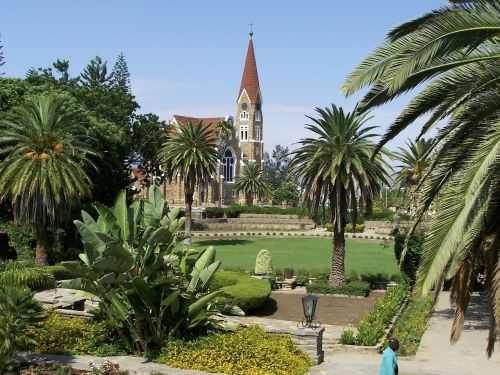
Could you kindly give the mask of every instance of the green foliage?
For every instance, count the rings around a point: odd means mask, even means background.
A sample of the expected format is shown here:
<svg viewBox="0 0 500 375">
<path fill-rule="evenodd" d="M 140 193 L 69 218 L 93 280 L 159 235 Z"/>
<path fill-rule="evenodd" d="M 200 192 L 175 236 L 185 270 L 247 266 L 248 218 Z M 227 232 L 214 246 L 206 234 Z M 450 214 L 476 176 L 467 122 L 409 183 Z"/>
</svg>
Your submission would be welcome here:
<svg viewBox="0 0 500 375">
<path fill-rule="evenodd" d="M 119 337 L 113 329 L 104 322 L 95 322 L 82 318 L 68 318 L 52 313 L 47 320 L 39 323 L 35 326 L 30 327 L 18 340 L 21 349 L 32 352 L 41 353 L 69 355 L 96 355 L 100 356 L 123 355 L 127 353 L 125 349 L 121 345 Z"/>
<path fill-rule="evenodd" d="M 0 372 L 10 370 L 16 363 L 14 357 L 18 347 L 18 338 L 22 336 L 30 327 L 46 318 L 46 313 L 38 302 L 33 299 L 33 294 L 28 288 L 9 283 L 2 282 L 0 285 Z"/>
<path fill-rule="evenodd" d="M 224 208 L 216 207 L 206 207 L 205 210 L 207 217 L 208 218 L 223 218 L 224 216 L 225 210 Z"/>
<path fill-rule="evenodd" d="M 284 185 L 290 179 L 289 172 L 289 167 L 291 159 L 289 155 L 289 151 L 288 147 L 284 147 L 280 145 L 276 145 L 274 149 L 271 153 L 271 155 L 267 152 L 265 152 L 264 157 L 263 175 L 264 179 L 268 182 L 273 189 L 277 189 Z"/>
<path fill-rule="evenodd" d="M 356 335 L 354 331 L 349 329 L 343 331 L 339 340 L 339 343 L 345 345 L 355 345 L 356 341 Z"/>
<path fill-rule="evenodd" d="M 243 169 L 237 177 L 233 188 L 244 193 L 246 198 L 246 205 L 252 205 L 254 197 L 265 193 L 270 189 L 262 174 L 262 170 L 258 164 L 253 162 L 244 165 Z"/>
<path fill-rule="evenodd" d="M 119 90 L 125 94 L 129 94 L 131 92 L 130 75 L 123 51 L 122 53 L 121 51 L 113 68 L 111 76 L 111 86 Z"/>
<path fill-rule="evenodd" d="M 377 208 L 374 208 L 371 214 L 370 215 L 365 217 L 365 220 L 382 221 L 387 221 L 394 222 L 394 219 L 396 215 L 400 217 L 401 220 L 410 220 L 410 215 L 402 212 L 395 212 L 390 210 Z"/>
<path fill-rule="evenodd" d="M 432 309 L 434 296 L 433 294 L 430 294 L 425 297 L 419 296 L 413 296 L 406 308 L 399 317 L 395 324 L 392 336 L 397 338 L 400 343 L 400 350 L 398 351 L 398 355 L 405 356 L 415 355 L 418 349 L 422 337 L 427 327 L 427 320 Z M 388 341 L 383 341 L 382 346 L 383 350 L 388 345 Z"/>
<path fill-rule="evenodd" d="M 370 291 L 369 283 L 362 281 L 352 281 L 345 284 L 337 285 L 330 285 L 325 283 L 321 283 L 317 282 L 306 286 L 307 293 L 333 294 L 347 295 L 356 296 L 362 296 L 364 297 L 368 295 Z"/>
<path fill-rule="evenodd" d="M 35 267 L 28 263 L 27 263 L 17 261 L 15 262 L 0 263 L 0 284 L 11 284 L 23 287 L 27 287 L 32 290 L 42 290 L 54 288 L 56 284 L 55 280 L 52 274 L 43 267 Z"/>
<path fill-rule="evenodd" d="M 363 201 L 371 200 L 380 191 L 382 182 L 387 184 L 387 174 L 384 168 L 387 164 L 381 154 L 375 155 L 374 151 L 376 147 L 375 143 L 370 139 L 375 136 L 371 132 L 374 127 L 364 127 L 368 118 L 368 114 L 360 114 L 356 109 L 351 113 L 345 113 L 343 109 L 332 104 L 331 108 L 316 108 L 319 118 L 307 117 L 314 123 L 305 127 L 315 136 L 303 139 L 298 142 L 300 146 L 293 152 L 293 158 L 291 164 L 291 169 L 295 177 L 300 180 L 304 191 L 303 196 L 305 202 L 313 216 L 325 206 L 325 202 L 330 201 L 332 213 L 329 220 L 333 225 L 337 244 L 332 244 L 332 280 L 338 285 L 345 281 L 344 267 L 345 257 L 343 230 L 347 222 L 347 218 L 349 211 L 352 223 L 357 221 L 358 201 L 360 196 Z"/>
<path fill-rule="evenodd" d="M 357 224 L 356 227 L 356 233 L 360 233 L 364 232 L 365 228 L 365 224 Z M 352 233 L 353 231 L 352 225 L 351 223 L 347 223 L 345 227 L 345 232 L 348 233 Z M 333 225 L 330 223 L 326 223 L 325 226 L 326 230 L 330 232 L 333 230 Z"/>
<path fill-rule="evenodd" d="M 297 274 L 295 278 L 296 285 L 301 286 L 309 285 L 308 284 L 309 276 L 301 274 Z"/>
<path fill-rule="evenodd" d="M 359 325 L 355 344 L 363 346 L 375 346 L 381 338 L 385 330 L 400 307 L 408 293 L 408 286 L 406 283 L 402 283 L 397 286 L 386 291 L 383 298 L 376 303 L 373 308 Z"/>
<path fill-rule="evenodd" d="M 238 217 L 242 213 L 261 214 L 284 215 L 292 215 L 307 216 L 308 213 L 306 208 L 302 207 L 298 207 L 284 208 L 278 207 L 248 206 L 243 206 L 236 204 L 234 204 L 224 209 L 224 211 L 228 218 L 234 218 Z"/>
<path fill-rule="evenodd" d="M 211 286 L 211 290 L 222 290 L 222 298 L 217 299 L 220 301 L 226 301 L 239 307 L 245 312 L 257 309 L 266 301 L 270 294 L 271 290 L 269 282 L 251 277 L 251 276 L 231 271 L 221 271 L 216 273 Z"/>
<path fill-rule="evenodd" d="M 110 81 L 113 77 L 113 74 L 108 75 L 107 68 L 107 61 L 102 61 L 101 57 L 95 56 L 86 67 L 83 72 L 80 76 L 79 79 L 83 86 L 91 88 L 97 88 L 101 86 L 106 86 L 110 85 Z"/>
<path fill-rule="evenodd" d="M 269 374 L 282 375 L 301 375 L 307 373 L 309 366 L 313 364 L 306 354 L 299 350 L 288 335 L 267 334 L 259 326 L 248 327 L 231 334 L 219 333 L 197 338 L 191 341 L 169 341 L 156 361 L 173 367 L 238 375 L 265 375 Z"/>
<path fill-rule="evenodd" d="M 75 274 L 65 267 L 61 265 L 55 265 L 51 266 L 45 266 L 44 268 L 50 273 L 51 273 L 56 280 L 66 280 L 75 278 L 76 276 Z"/>
<path fill-rule="evenodd" d="M 273 270 L 271 253 L 267 250 L 263 249 L 258 252 L 256 259 L 255 268 L 255 274 L 258 275 L 271 275 L 273 274 Z"/>
<path fill-rule="evenodd" d="M 119 330 L 121 337 L 129 350 L 136 352 L 144 352 L 150 347 L 159 347 L 167 336 L 180 336 L 193 331 L 222 325 L 210 318 L 220 310 L 238 314 L 242 311 L 232 306 L 214 306 L 214 299 L 223 292 L 209 292 L 210 283 L 221 262 L 215 260 L 215 248 L 211 247 L 202 252 L 192 249 L 176 249 L 177 242 L 184 238 L 177 233 L 186 219 L 177 219 L 179 210 L 170 211 L 159 188 L 154 185 L 148 189 L 147 200 L 134 202 L 127 207 L 125 191 L 118 196 L 112 209 L 99 204 L 94 205 L 99 217 L 95 221 L 86 211 L 82 212 L 83 221 L 75 221 L 84 246 L 84 253 L 79 255 L 82 261 L 64 262 L 64 266 L 77 275 L 77 279 L 65 282 L 62 286 L 90 292 L 101 299 L 100 305 L 112 326 Z"/>
<path fill-rule="evenodd" d="M 295 206 L 299 205 L 300 199 L 300 188 L 295 182 L 287 181 L 282 184 L 272 191 L 272 199 L 281 202 Z"/>
<path fill-rule="evenodd" d="M 0 231 L 5 231 L 9 238 L 9 245 L 13 247 L 17 256 L 16 260 L 30 263 L 34 263 L 35 253 L 34 248 L 35 236 L 32 228 L 19 222 L 11 221 L 7 222 L 0 222 Z"/>
<path fill-rule="evenodd" d="M 400 165 L 396 166 L 398 174 L 395 181 L 399 186 L 408 188 L 418 184 L 424 175 L 431 162 L 431 155 L 434 145 L 434 138 L 425 139 L 421 138 L 416 142 L 409 140 L 406 144 L 406 148 L 399 147 L 397 152 L 393 153 L 397 161 L 401 163 Z"/>
<path fill-rule="evenodd" d="M 395 256 L 399 264 L 401 272 L 409 283 L 411 284 L 415 283 L 416 275 L 422 254 L 425 234 L 411 234 L 407 244 L 406 253 L 402 263 L 401 261 L 401 257 L 405 247 L 405 242 L 409 234 L 402 231 L 397 231 L 394 235 L 394 248 Z"/>
</svg>

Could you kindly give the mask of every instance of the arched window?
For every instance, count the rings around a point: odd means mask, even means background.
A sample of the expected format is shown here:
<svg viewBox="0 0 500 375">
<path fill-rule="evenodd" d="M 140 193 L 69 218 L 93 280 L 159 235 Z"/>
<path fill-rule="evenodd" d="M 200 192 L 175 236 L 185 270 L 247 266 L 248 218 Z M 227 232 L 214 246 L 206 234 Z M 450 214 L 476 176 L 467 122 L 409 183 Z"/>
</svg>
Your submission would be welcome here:
<svg viewBox="0 0 500 375">
<path fill-rule="evenodd" d="M 234 178 L 234 171 L 235 159 L 233 151 L 229 148 L 227 148 L 224 153 L 223 162 L 222 160 L 223 166 L 223 172 L 224 180 L 227 182 L 233 182 Z"/>
</svg>

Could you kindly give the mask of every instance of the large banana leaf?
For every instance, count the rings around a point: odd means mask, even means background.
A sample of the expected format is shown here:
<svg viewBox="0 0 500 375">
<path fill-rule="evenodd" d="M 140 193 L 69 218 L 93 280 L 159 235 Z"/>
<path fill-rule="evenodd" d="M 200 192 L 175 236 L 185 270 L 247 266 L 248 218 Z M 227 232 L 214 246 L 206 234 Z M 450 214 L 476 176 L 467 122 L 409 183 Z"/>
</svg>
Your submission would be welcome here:
<svg viewBox="0 0 500 375">
<path fill-rule="evenodd" d="M 189 305 L 187 311 L 190 317 L 194 317 L 195 316 L 201 311 L 205 309 L 207 304 L 212 301 L 223 293 L 223 291 L 219 290 L 214 292 L 213 292 L 204 296 L 200 298 L 195 302 Z"/>
<path fill-rule="evenodd" d="M 201 272 L 207 267 L 215 261 L 216 251 L 214 247 L 210 246 L 202 253 L 200 255 L 195 264 L 191 273 L 191 280 L 189 286 L 190 289 L 194 289 L 197 287 L 200 277 Z"/>
<path fill-rule="evenodd" d="M 113 212 L 115 217 L 116 217 L 118 226 L 120 227 L 122 240 L 125 241 L 130 242 L 132 234 L 134 233 L 134 214 L 133 209 L 127 206 L 126 197 L 126 191 L 121 191 L 117 197 L 113 208 Z"/>
</svg>

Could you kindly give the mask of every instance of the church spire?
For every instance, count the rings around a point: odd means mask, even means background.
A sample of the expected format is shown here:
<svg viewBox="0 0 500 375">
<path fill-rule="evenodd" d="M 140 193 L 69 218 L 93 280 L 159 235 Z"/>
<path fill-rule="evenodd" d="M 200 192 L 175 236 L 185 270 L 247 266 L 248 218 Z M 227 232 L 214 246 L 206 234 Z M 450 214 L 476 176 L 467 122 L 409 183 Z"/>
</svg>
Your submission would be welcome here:
<svg viewBox="0 0 500 375">
<path fill-rule="evenodd" d="M 243 91 L 245 89 L 249 98 L 251 102 L 255 102 L 260 95 L 260 88 L 257 69 L 256 61 L 254 52 L 253 41 L 253 31 L 249 33 L 250 37 L 245 64 L 239 92 L 238 99 Z"/>
</svg>

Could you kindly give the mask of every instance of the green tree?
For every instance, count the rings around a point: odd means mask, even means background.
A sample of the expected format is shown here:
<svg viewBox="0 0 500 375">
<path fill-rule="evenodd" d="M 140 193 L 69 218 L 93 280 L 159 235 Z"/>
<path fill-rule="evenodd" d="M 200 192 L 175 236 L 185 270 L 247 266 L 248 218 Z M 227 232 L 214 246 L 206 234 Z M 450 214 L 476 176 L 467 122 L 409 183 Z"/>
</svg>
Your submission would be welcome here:
<svg viewBox="0 0 500 375">
<path fill-rule="evenodd" d="M 284 183 L 272 192 L 272 198 L 280 202 L 284 202 L 293 206 L 298 206 L 300 199 L 300 188 L 295 182 L 289 181 Z"/>
<path fill-rule="evenodd" d="M 431 152 L 433 148 L 433 138 L 426 139 L 421 137 L 418 141 L 414 142 L 410 140 L 406 142 L 407 148 L 398 147 L 399 151 L 393 152 L 394 158 L 402 164 L 396 165 L 397 173 L 395 181 L 400 187 L 407 188 L 417 185 L 422 179 L 430 163 L 431 157 Z"/>
<path fill-rule="evenodd" d="M 69 61 L 67 60 L 63 60 L 57 59 L 57 61 L 53 63 L 53 67 L 61 74 L 61 78 L 59 80 L 60 84 L 64 84 L 68 83 L 69 79 Z"/>
<path fill-rule="evenodd" d="M 84 71 L 80 76 L 80 81 L 82 85 L 90 88 L 105 87 L 109 86 L 112 79 L 114 78 L 112 73 L 108 75 L 107 65 L 107 61 L 102 61 L 101 57 L 95 56 L 85 68 Z"/>
<path fill-rule="evenodd" d="M 167 125 L 164 121 L 160 121 L 157 115 L 151 113 L 134 116 L 131 128 L 132 154 L 130 158 L 132 163 L 136 165 L 143 172 L 145 177 L 143 181 L 144 186 L 148 187 L 153 184 L 160 185 L 165 179 L 165 175 L 162 170 L 160 161 L 158 159 L 158 154 L 162 147 L 164 134 L 167 130 Z"/>
<path fill-rule="evenodd" d="M 209 183 L 212 177 L 217 170 L 217 165 L 219 161 L 219 154 L 217 148 L 216 137 L 210 128 L 212 124 L 202 125 L 202 122 L 195 126 L 190 122 L 177 128 L 172 128 L 168 129 L 165 142 L 163 147 L 159 153 L 160 160 L 164 167 L 167 178 L 171 181 L 178 178 L 183 183 L 186 208 L 185 213 L 186 220 L 185 227 L 185 231 L 187 238 L 185 244 L 187 247 L 191 247 L 191 215 L 193 199 L 193 195 L 197 186 Z"/>
<path fill-rule="evenodd" d="M 223 156 L 226 149 L 229 136 L 231 136 L 233 131 L 233 128 L 229 122 L 230 121 L 224 120 L 219 120 L 214 126 L 214 131 L 217 136 L 219 139 L 219 148 L 221 161 Z"/>
<path fill-rule="evenodd" d="M 0 67 L 4 65 L 6 63 L 2 60 L 4 60 L 3 52 L 1 51 L 3 47 L 4 46 L 0 44 Z M 0 72 L 0 76 L 4 74 Z"/>
<path fill-rule="evenodd" d="M 500 102 L 499 97 L 500 83 L 500 7 L 498 1 L 475 1 L 448 5 L 400 25 L 388 33 L 386 41 L 364 60 L 350 75 L 343 88 L 345 94 L 351 94 L 368 85 L 369 89 L 362 102 L 360 109 L 364 111 L 383 104 L 402 94 L 418 87 L 422 90 L 407 104 L 383 138 L 379 148 L 424 114 L 429 116 L 421 131 L 423 135 L 440 120 L 449 120 L 438 131 L 432 162 L 419 188 L 419 198 L 414 229 L 433 203 L 437 211 L 424 242 L 423 258 L 417 276 L 417 290 L 426 293 L 443 278 L 453 278 L 451 298 L 456 304 L 451 340 L 458 340 L 474 282 L 474 266 L 482 258 L 486 259 L 486 286 L 489 291 L 492 316 L 487 351 L 491 356 L 500 326 L 500 270 L 498 266 L 500 255 L 500 222 L 497 217 L 500 207 Z"/>
<path fill-rule="evenodd" d="M 81 122 L 81 116 L 65 103 L 67 98 L 54 96 L 42 96 L 37 98 L 28 100 L 21 106 L 15 108 L 0 119 L 0 142 L 5 157 L 0 163 L 0 198 L 11 202 L 15 219 L 33 226 L 36 232 L 36 264 L 46 264 L 49 241 L 48 233 L 51 228 L 68 219 L 72 205 L 81 198 L 90 195 L 92 184 L 84 168 L 90 164 L 89 157 L 96 154 L 88 147 L 87 140 L 86 124 Z"/>
<path fill-rule="evenodd" d="M 295 176 L 300 179 L 304 190 L 303 194 L 305 202 L 310 208 L 312 216 L 329 201 L 331 209 L 331 218 L 333 239 L 332 264 L 331 274 L 329 280 L 330 284 L 341 284 L 346 281 L 344 264 L 345 252 L 345 239 L 344 234 L 347 221 L 348 209 L 352 212 L 351 218 L 352 226 L 356 227 L 359 199 L 371 198 L 380 191 L 381 183 L 386 183 L 385 163 L 380 156 L 371 159 L 376 145 L 370 140 L 375 134 L 368 133 L 375 127 L 368 127 L 362 128 L 368 119 L 367 115 L 360 115 L 355 112 L 345 114 L 342 108 L 333 107 L 324 109 L 316 108 L 320 118 L 307 117 L 315 123 L 305 128 L 314 133 L 318 138 L 306 138 L 299 141 L 300 146 L 292 152 L 293 158 L 290 166 Z"/>
<path fill-rule="evenodd" d="M 126 94 L 128 94 L 131 92 L 130 75 L 128 70 L 128 66 L 124 55 L 121 51 L 114 66 L 112 71 L 111 86 L 117 89 Z"/>
<path fill-rule="evenodd" d="M 274 189 L 278 188 L 289 179 L 289 166 L 291 159 L 289 155 L 289 149 L 280 145 L 276 145 L 270 156 L 268 152 L 265 153 L 264 158 L 264 168 L 263 173 L 264 177 Z"/>
<path fill-rule="evenodd" d="M 234 188 L 239 192 L 243 192 L 245 195 L 246 205 L 252 205 L 253 203 L 254 197 L 266 193 L 269 189 L 267 182 L 263 178 L 262 170 L 258 164 L 250 162 L 244 166 L 240 175 L 236 177 Z"/>
</svg>

